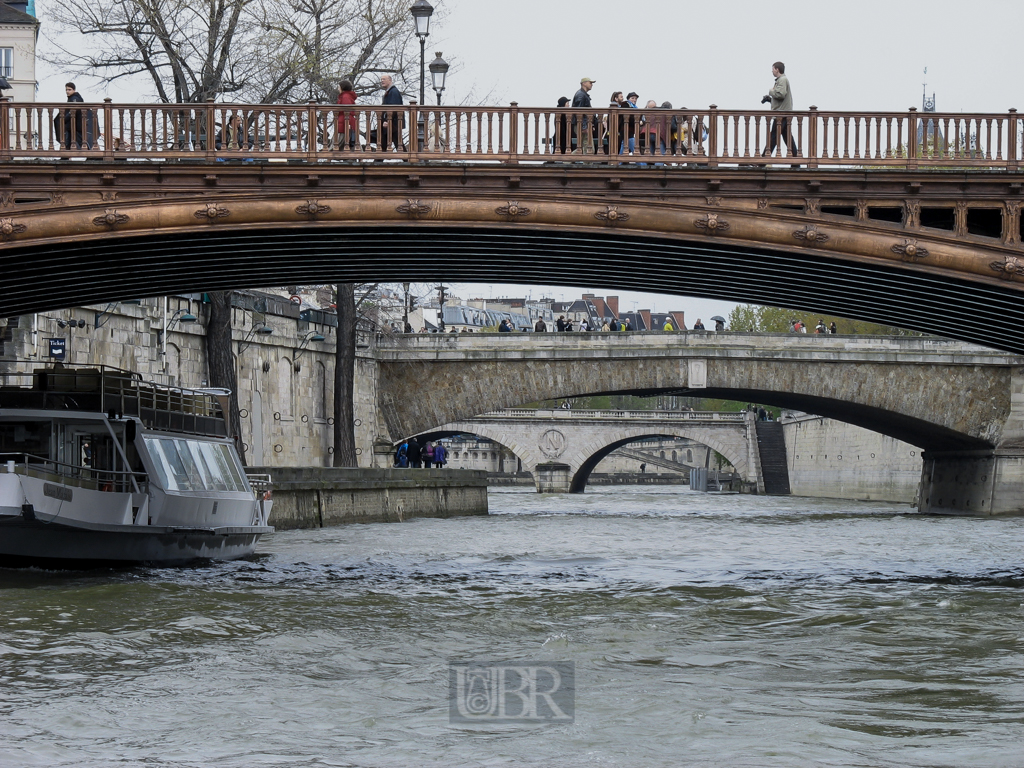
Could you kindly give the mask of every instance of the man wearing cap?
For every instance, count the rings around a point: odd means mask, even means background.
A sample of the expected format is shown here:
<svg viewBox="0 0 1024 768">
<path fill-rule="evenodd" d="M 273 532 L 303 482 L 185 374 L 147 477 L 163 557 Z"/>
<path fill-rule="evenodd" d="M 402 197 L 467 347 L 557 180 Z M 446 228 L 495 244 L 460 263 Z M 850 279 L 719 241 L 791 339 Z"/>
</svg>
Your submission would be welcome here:
<svg viewBox="0 0 1024 768">
<path fill-rule="evenodd" d="M 582 153 L 591 155 L 594 151 L 594 138 L 591 126 L 591 116 L 583 116 L 580 121 L 578 135 L 579 137 L 577 147 L 572 154 Z M 572 104 L 572 108 L 592 109 L 589 92 L 593 87 L 595 81 L 588 77 L 583 77 L 580 83 L 580 88 L 575 95 Z M 576 125 L 577 120 L 575 116 L 572 123 Z"/>
</svg>

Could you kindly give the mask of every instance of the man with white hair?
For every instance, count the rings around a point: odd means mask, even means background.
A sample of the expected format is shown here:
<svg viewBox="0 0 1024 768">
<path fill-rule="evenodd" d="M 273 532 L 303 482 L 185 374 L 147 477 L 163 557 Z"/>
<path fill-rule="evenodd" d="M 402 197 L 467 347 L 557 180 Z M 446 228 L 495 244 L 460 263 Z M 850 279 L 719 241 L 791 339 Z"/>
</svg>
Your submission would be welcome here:
<svg viewBox="0 0 1024 768">
<path fill-rule="evenodd" d="M 402 113 L 394 111 L 381 113 L 380 132 L 380 140 L 379 145 L 382 150 L 388 150 L 392 144 L 397 149 L 401 151 L 405 150 L 402 139 L 404 124 Z M 394 84 L 391 76 L 384 74 L 381 78 L 381 86 L 384 91 L 382 105 L 403 105 L 403 99 L 400 91 Z"/>
</svg>

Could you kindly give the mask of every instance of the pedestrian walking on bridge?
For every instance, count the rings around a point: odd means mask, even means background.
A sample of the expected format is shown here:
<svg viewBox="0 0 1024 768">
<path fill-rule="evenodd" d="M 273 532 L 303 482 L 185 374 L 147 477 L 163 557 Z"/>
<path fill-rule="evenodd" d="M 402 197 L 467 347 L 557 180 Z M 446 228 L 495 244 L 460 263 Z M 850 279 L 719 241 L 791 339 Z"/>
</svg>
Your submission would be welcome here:
<svg viewBox="0 0 1024 768">
<path fill-rule="evenodd" d="M 785 74 L 785 64 L 780 61 L 774 63 L 772 69 L 773 75 L 776 79 L 773 88 L 762 98 L 762 103 L 771 103 L 771 110 L 787 112 L 793 110 L 793 99 L 789 81 Z M 774 118 L 771 123 L 769 147 L 764 151 L 763 156 L 770 156 L 775 150 L 780 140 L 785 142 L 791 157 L 799 156 L 800 151 L 796 141 L 791 132 L 790 117 Z"/>
</svg>

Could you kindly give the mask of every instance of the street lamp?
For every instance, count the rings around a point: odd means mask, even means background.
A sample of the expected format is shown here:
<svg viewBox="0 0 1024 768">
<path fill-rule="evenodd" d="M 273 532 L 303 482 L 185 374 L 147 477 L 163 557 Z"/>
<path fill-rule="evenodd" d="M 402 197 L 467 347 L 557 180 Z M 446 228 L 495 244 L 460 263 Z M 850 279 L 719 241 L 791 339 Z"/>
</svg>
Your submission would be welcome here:
<svg viewBox="0 0 1024 768">
<path fill-rule="evenodd" d="M 436 57 L 429 66 L 432 77 L 433 87 L 437 95 L 437 103 L 439 107 L 442 102 L 442 93 L 445 88 L 445 82 L 447 73 L 449 69 L 449 65 L 442 57 L 442 52 L 436 52 Z"/>
<path fill-rule="evenodd" d="M 416 0 L 409 10 L 414 18 L 416 29 L 416 34 L 420 41 L 421 53 L 420 84 L 420 94 L 419 105 L 423 105 L 425 98 L 425 42 L 429 34 L 429 25 L 434 9 L 427 0 Z"/>
</svg>

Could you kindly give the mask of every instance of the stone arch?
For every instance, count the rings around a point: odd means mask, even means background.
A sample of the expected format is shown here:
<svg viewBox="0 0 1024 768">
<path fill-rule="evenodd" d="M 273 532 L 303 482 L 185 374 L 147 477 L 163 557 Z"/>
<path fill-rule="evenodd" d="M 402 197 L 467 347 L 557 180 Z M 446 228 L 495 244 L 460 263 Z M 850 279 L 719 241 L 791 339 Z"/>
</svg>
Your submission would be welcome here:
<svg viewBox="0 0 1024 768">
<path fill-rule="evenodd" d="M 793 357 L 748 357 L 720 354 L 728 347 L 708 351 L 705 387 L 698 390 L 700 397 L 760 403 L 831 418 L 889 436 L 929 451 L 988 450 L 998 441 L 1002 413 L 1009 413 L 1011 366 L 931 365 L 891 365 L 887 362 L 827 361 L 820 363 Z M 517 406 L 528 394 L 537 400 L 604 394 L 636 393 L 650 396 L 691 391 L 687 360 L 670 354 L 652 355 L 640 366 L 624 364 L 625 357 L 596 337 L 590 344 L 596 353 L 576 359 L 579 350 L 562 350 L 541 340 L 531 360 L 497 351 L 483 356 L 471 340 L 466 357 L 381 363 L 381 389 L 395 406 L 383 412 L 390 434 L 409 434 L 430 425 L 452 423 L 481 414 Z M 458 397 L 428 400 L 416 397 L 410 381 L 466 381 L 470 376 L 466 371 L 472 370 L 472 384 L 462 388 Z M 939 402 L 956 403 L 956 408 L 934 407 Z M 600 382 L 605 388 L 596 391 L 591 382 Z M 451 342 L 456 353 L 461 341 Z M 834 344 L 847 343 L 840 337 Z M 965 399 L 964 392 L 976 393 Z"/>
<path fill-rule="evenodd" d="M 575 466 L 569 488 L 570 493 L 583 493 L 590 475 L 601 460 L 618 448 L 640 440 L 654 438 L 675 438 L 688 439 L 705 445 L 721 454 L 733 465 L 744 480 L 751 480 L 752 469 L 747 454 L 747 438 L 744 429 L 742 440 L 731 441 L 723 439 L 727 434 L 725 430 L 703 427 L 689 429 L 682 426 L 666 425 L 665 428 L 640 427 L 620 430 L 610 435 L 605 435 L 601 441 L 605 444 L 595 450 L 592 446 L 588 446 L 585 457 Z M 740 435 L 740 424 L 733 424 L 731 431 L 733 435 Z"/>
<path fill-rule="evenodd" d="M 508 451 L 525 466 L 535 466 L 528 459 L 524 459 L 524 448 L 514 440 L 506 442 L 509 438 L 496 430 L 492 430 L 485 427 L 481 428 L 476 425 L 466 425 L 466 428 L 448 428 L 431 430 L 414 436 L 421 440 L 433 441 L 451 437 L 468 435 L 489 440 Z"/>
</svg>

